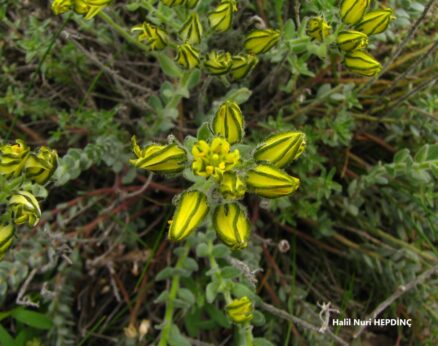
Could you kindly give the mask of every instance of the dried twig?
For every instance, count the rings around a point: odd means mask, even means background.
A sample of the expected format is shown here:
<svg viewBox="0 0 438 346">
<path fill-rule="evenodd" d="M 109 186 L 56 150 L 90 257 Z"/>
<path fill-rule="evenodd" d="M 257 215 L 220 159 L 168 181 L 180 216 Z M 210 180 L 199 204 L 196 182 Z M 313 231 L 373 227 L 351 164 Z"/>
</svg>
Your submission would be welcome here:
<svg viewBox="0 0 438 346">
<path fill-rule="evenodd" d="M 341 345 L 348 346 L 349 344 L 344 340 L 333 333 L 329 328 L 323 329 L 314 325 L 295 316 L 290 314 L 283 310 L 277 308 L 267 303 L 261 302 L 260 307 L 264 310 L 276 316 L 281 318 L 292 322 L 300 326 L 305 329 L 307 329 L 320 334 L 326 334 L 330 336 L 334 340 Z"/>
<path fill-rule="evenodd" d="M 399 286 L 395 292 L 375 308 L 375 310 L 365 318 L 365 320 L 374 319 L 389 306 L 396 300 L 409 291 L 418 285 L 422 283 L 433 275 L 438 273 L 438 265 L 437 265 L 418 276 L 413 280 L 408 283 L 409 284 Z M 361 325 L 358 329 L 353 336 L 355 338 L 359 337 L 366 328 L 366 325 Z"/>
</svg>

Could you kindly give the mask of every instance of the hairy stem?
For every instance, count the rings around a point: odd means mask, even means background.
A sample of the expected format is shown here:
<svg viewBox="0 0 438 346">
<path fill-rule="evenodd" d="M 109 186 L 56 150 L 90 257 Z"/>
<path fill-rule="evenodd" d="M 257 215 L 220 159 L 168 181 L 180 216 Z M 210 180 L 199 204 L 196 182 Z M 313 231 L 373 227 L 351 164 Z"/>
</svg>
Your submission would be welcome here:
<svg viewBox="0 0 438 346">
<path fill-rule="evenodd" d="M 167 302 L 166 307 L 164 321 L 164 326 L 161 335 L 159 346 L 165 346 L 168 344 L 168 340 L 172 324 L 174 307 L 174 302 L 177 296 L 178 290 L 180 286 L 180 275 L 174 275 L 171 282 L 171 285 Z M 188 255 L 190 249 L 190 245 L 187 241 L 183 247 L 184 251 L 180 254 L 174 269 L 181 269 Z"/>
<path fill-rule="evenodd" d="M 232 301 L 231 295 L 231 291 L 230 287 L 226 285 L 224 278 L 223 280 L 221 269 L 218 264 L 215 257 L 213 255 L 213 247 L 214 245 L 212 240 L 209 240 L 208 245 L 209 249 L 209 253 L 208 257 L 210 264 L 210 266 L 213 270 L 215 276 L 219 283 L 219 287 L 222 287 L 222 292 L 224 296 L 225 301 L 228 306 Z M 244 342 L 244 346 L 253 346 L 253 341 L 252 328 L 250 322 L 246 322 L 245 324 L 236 324 L 239 329 L 239 334 L 243 336 Z"/>
</svg>

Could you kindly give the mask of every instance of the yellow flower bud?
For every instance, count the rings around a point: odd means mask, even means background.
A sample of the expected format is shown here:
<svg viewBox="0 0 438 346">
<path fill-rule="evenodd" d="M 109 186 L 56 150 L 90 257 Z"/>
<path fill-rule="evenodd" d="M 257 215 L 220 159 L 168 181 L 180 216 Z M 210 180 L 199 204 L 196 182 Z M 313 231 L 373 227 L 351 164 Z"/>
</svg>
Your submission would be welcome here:
<svg viewBox="0 0 438 346">
<path fill-rule="evenodd" d="M 11 196 L 9 200 L 9 206 L 13 214 L 14 222 L 18 225 L 27 223 L 28 225 L 32 227 L 37 225 L 41 216 L 41 212 L 39 204 L 35 197 L 30 193 L 26 191 L 21 191 Z"/>
<path fill-rule="evenodd" d="M 168 42 L 168 35 L 166 31 L 158 27 L 147 22 L 136 26 L 131 29 L 132 32 L 141 31 L 140 35 L 138 37 L 138 41 L 146 41 L 148 46 L 152 50 L 162 50 L 167 46 Z"/>
<path fill-rule="evenodd" d="M 7 250 L 8 250 L 12 243 L 14 238 L 14 227 L 11 223 L 6 225 L 0 225 L 0 260 L 3 258 Z"/>
<path fill-rule="evenodd" d="M 25 164 L 24 170 L 26 178 L 34 182 L 42 185 L 46 183 L 51 177 L 55 171 L 58 165 L 58 156 L 56 151 L 44 146 L 40 148 L 38 153 L 31 153 Z"/>
<path fill-rule="evenodd" d="M 369 13 L 365 14 L 361 21 L 355 26 L 356 29 L 368 35 L 372 35 L 381 33 L 386 30 L 389 25 L 390 21 L 395 19 L 395 16 L 393 16 L 393 10 L 390 8 L 385 8 L 387 9 L 371 11 Z"/>
<path fill-rule="evenodd" d="M 212 121 L 212 132 L 216 135 L 224 138 L 231 144 L 233 144 L 241 141 L 244 131 L 244 121 L 243 116 L 241 110 L 239 106 L 236 102 L 230 101 L 226 101 L 220 106 L 215 115 Z"/>
<path fill-rule="evenodd" d="M 192 153 L 194 158 L 192 165 L 193 172 L 197 175 L 207 177 L 212 176 L 214 179 L 219 180 L 225 172 L 231 170 L 239 163 L 240 157 L 240 152 L 236 149 L 232 152 L 230 152 L 230 144 L 224 139 L 217 137 L 215 137 L 210 144 L 203 140 L 196 142 L 192 149 Z"/>
<path fill-rule="evenodd" d="M 226 245 L 235 250 L 247 247 L 251 229 L 250 223 L 245 212 L 238 203 L 231 203 L 229 204 L 224 204 L 220 205 L 214 210 L 212 220 L 213 218 L 213 224 L 218 236 Z"/>
<path fill-rule="evenodd" d="M 167 6 L 172 7 L 181 5 L 186 1 L 184 0 L 161 0 L 162 3 Z"/>
<path fill-rule="evenodd" d="M 220 191 L 222 195 L 225 199 L 232 200 L 240 199 L 245 195 L 246 189 L 245 183 L 242 180 L 236 173 L 232 172 L 227 172 L 223 174 L 220 184 Z"/>
<path fill-rule="evenodd" d="M 298 188 L 300 183 L 299 179 L 288 175 L 287 173 L 271 165 L 262 164 L 257 166 L 249 171 L 247 172 L 246 182 L 250 191 L 267 198 L 276 198 L 293 194 Z"/>
<path fill-rule="evenodd" d="M 244 55 L 240 55 L 234 56 L 232 58 L 231 71 L 230 71 L 232 76 L 235 80 L 240 79 L 246 77 L 251 70 L 256 66 L 258 62 L 258 58 L 254 55 L 248 54 Z"/>
<path fill-rule="evenodd" d="M 214 11 L 210 12 L 208 15 L 209 22 L 211 27 L 215 30 L 221 32 L 225 32 L 231 27 L 233 18 L 233 13 L 237 11 L 237 6 L 235 0 L 222 0 L 221 4 L 216 7 Z"/>
<path fill-rule="evenodd" d="M 191 44 L 183 44 L 178 46 L 178 50 L 177 55 L 175 60 L 184 68 L 187 69 L 192 69 L 196 67 L 200 64 L 200 54 L 198 50 L 190 45 Z"/>
<path fill-rule="evenodd" d="M 347 24 L 355 24 L 359 22 L 362 18 L 366 12 L 370 4 L 370 0 L 342 0 L 340 12 L 341 16 L 343 22 Z"/>
<path fill-rule="evenodd" d="M 168 236 L 169 240 L 174 241 L 181 241 L 190 235 L 199 225 L 203 220 L 207 214 L 209 209 L 206 196 L 202 193 L 197 191 L 187 191 L 182 194 L 178 202 L 177 208 L 173 216 Z"/>
<path fill-rule="evenodd" d="M 238 323 L 245 323 L 253 319 L 253 308 L 251 300 L 246 296 L 239 299 L 234 299 L 231 303 L 226 306 L 226 310 L 228 315 L 233 322 Z"/>
<path fill-rule="evenodd" d="M 0 174 L 9 177 L 16 177 L 21 174 L 22 170 L 29 155 L 30 149 L 25 143 L 24 141 L 18 139 L 14 145 L 10 145 L 8 144 L 0 146 Z"/>
<path fill-rule="evenodd" d="M 91 19 L 95 16 L 105 7 L 113 0 L 74 0 L 74 11 L 79 14 L 84 15 L 84 18 L 87 20 Z"/>
<path fill-rule="evenodd" d="M 202 25 L 198 13 L 192 13 L 187 20 L 183 25 L 180 30 L 179 35 L 182 40 L 191 44 L 197 44 L 201 42 L 202 35 L 203 31 Z"/>
<path fill-rule="evenodd" d="M 73 0 L 54 0 L 52 3 L 51 8 L 55 15 L 63 14 L 64 13 L 72 9 L 73 7 Z"/>
<path fill-rule="evenodd" d="M 246 36 L 244 46 L 247 51 L 252 54 L 259 54 L 268 52 L 273 46 L 277 44 L 280 38 L 280 31 L 272 29 L 258 29 L 260 30 L 255 30 Z"/>
<path fill-rule="evenodd" d="M 355 50 L 361 50 L 366 48 L 368 44 L 368 36 L 362 32 L 351 30 L 346 30 L 340 32 L 337 38 L 337 43 L 341 50 L 348 52 Z"/>
<path fill-rule="evenodd" d="M 381 71 L 381 64 L 373 57 L 367 53 L 363 51 L 353 51 L 346 54 L 344 61 L 345 66 L 353 72 L 361 75 L 370 77 L 376 75 Z"/>
<path fill-rule="evenodd" d="M 186 7 L 191 9 L 196 7 L 199 1 L 200 0 L 185 0 L 185 3 L 184 3 Z"/>
<path fill-rule="evenodd" d="M 331 32 L 331 26 L 321 17 L 313 17 L 311 18 L 310 18 L 307 24 L 306 32 L 308 36 L 322 42 Z"/>
<path fill-rule="evenodd" d="M 219 75 L 226 74 L 230 70 L 232 61 L 230 52 L 223 52 L 213 51 L 208 53 L 204 65 L 207 70 L 207 72 L 213 75 Z"/>
<path fill-rule="evenodd" d="M 142 149 L 138 146 L 135 135 L 131 140 L 133 151 L 137 158 L 137 159 L 130 160 L 130 163 L 136 167 L 154 172 L 169 173 L 175 173 L 180 172 L 185 168 L 185 164 L 187 160 L 187 156 L 185 150 L 176 144 L 161 145 L 151 144 Z"/>
<path fill-rule="evenodd" d="M 258 161 L 265 161 L 279 168 L 285 167 L 286 165 L 295 160 L 304 152 L 306 145 L 306 137 L 304 133 L 295 131 L 290 131 L 273 135 L 260 144 L 256 149 L 253 157 Z"/>
</svg>

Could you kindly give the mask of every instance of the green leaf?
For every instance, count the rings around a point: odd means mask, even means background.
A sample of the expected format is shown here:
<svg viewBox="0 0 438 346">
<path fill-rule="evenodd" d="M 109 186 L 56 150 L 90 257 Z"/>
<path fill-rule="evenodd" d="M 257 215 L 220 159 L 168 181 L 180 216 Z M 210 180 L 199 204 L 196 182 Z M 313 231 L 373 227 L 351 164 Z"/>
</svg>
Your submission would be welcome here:
<svg viewBox="0 0 438 346">
<path fill-rule="evenodd" d="M 254 338 L 253 342 L 254 344 L 254 346 L 275 346 L 270 341 L 264 338 Z"/>
<path fill-rule="evenodd" d="M 199 266 L 197 262 L 192 258 L 186 258 L 184 262 L 183 263 L 183 268 L 186 269 L 191 272 L 196 271 L 199 269 Z"/>
<path fill-rule="evenodd" d="M 197 139 L 200 140 L 205 140 L 207 141 L 212 135 L 211 131 L 207 122 L 205 122 L 198 128 L 197 135 Z"/>
<path fill-rule="evenodd" d="M 157 55 L 160 66 L 165 74 L 170 77 L 175 78 L 181 78 L 183 74 L 182 71 L 177 65 L 170 57 L 163 53 L 158 53 Z"/>
<path fill-rule="evenodd" d="M 218 244 L 214 246 L 212 253 L 215 258 L 221 258 L 229 255 L 230 254 L 230 250 L 229 249 L 226 245 L 222 244 Z"/>
<path fill-rule="evenodd" d="M 207 302 L 211 304 L 215 299 L 216 296 L 218 292 L 218 286 L 219 286 L 217 282 L 211 282 L 207 285 L 206 290 L 206 298 Z"/>
<path fill-rule="evenodd" d="M 241 271 L 238 269 L 232 266 L 229 266 L 222 268 L 222 277 L 225 279 L 232 279 L 237 277 L 241 275 Z"/>
<path fill-rule="evenodd" d="M 235 283 L 233 286 L 232 291 L 233 295 L 239 298 L 246 296 L 247 296 L 250 298 L 252 298 L 254 296 L 254 292 L 250 288 L 243 284 L 239 283 Z"/>
<path fill-rule="evenodd" d="M 194 87 L 199 83 L 201 75 L 201 73 L 199 69 L 194 69 L 190 71 L 185 73 L 184 73 L 181 81 L 181 85 L 188 90 L 189 90 Z"/>
<path fill-rule="evenodd" d="M 22 308 L 18 308 L 11 311 L 11 316 L 16 319 L 16 320 L 34 328 L 39 329 L 47 330 L 51 328 L 53 323 L 49 317 L 45 314 L 29 310 Z"/>
<path fill-rule="evenodd" d="M 166 267 L 157 274 L 155 278 L 155 281 L 158 281 L 165 280 L 171 277 L 175 274 L 175 272 L 174 268 L 170 267 Z"/>
<path fill-rule="evenodd" d="M 208 304 L 204 306 L 204 307 L 207 312 L 212 319 L 223 328 L 230 328 L 231 324 L 229 320 L 223 312 L 214 305 L 212 304 Z"/>
<path fill-rule="evenodd" d="M 187 304 L 191 306 L 195 304 L 195 299 L 196 301 L 195 295 L 188 289 L 184 288 L 180 288 L 178 291 L 178 297 L 182 300 L 186 302 Z"/>
<path fill-rule="evenodd" d="M 3 346 L 16 346 L 14 339 L 12 337 L 4 327 L 0 323 L 0 344 Z"/>
<path fill-rule="evenodd" d="M 168 341 L 171 346 L 191 346 L 190 342 L 188 341 L 186 337 L 182 335 L 178 328 L 175 324 L 172 324 L 169 335 L 169 337 Z"/>
<path fill-rule="evenodd" d="M 259 311 L 255 310 L 253 313 L 254 318 L 251 323 L 256 326 L 261 326 L 265 325 L 266 321 L 266 320 L 263 314 Z"/>
<path fill-rule="evenodd" d="M 196 256 L 199 257 L 205 257 L 209 255 L 209 248 L 207 244 L 203 243 L 199 244 L 198 245 L 196 248 Z"/>
</svg>

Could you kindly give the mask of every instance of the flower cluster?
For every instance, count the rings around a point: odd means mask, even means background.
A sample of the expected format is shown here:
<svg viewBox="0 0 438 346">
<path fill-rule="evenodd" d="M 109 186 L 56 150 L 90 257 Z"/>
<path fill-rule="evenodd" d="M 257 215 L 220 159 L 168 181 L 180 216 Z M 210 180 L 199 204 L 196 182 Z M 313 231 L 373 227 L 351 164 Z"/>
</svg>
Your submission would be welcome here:
<svg viewBox="0 0 438 346">
<path fill-rule="evenodd" d="M 346 52 L 344 61 L 344 65 L 353 72 L 365 76 L 373 76 L 377 74 L 381 71 L 381 64 L 373 57 L 365 51 L 368 44 L 368 36 L 381 33 L 387 29 L 391 20 L 395 19 L 392 9 L 388 8 L 377 10 L 368 11 L 370 3 L 370 0 L 343 0 L 341 4 L 340 14 L 343 22 L 347 25 L 351 26 L 348 30 L 344 30 L 339 33 L 337 40 L 338 45 L 340 49 Z"/>
<path fill-rule="evenodd" d="M 132 28 L 132 32 L 139 32 L 137 39 L 147 45 L 151 51 L 161 50 L 168 46 L 176 47 L 176 62 L 183 68 L 188 70 L 201 67 L 208 73 L 212 75 L 228 75 L 235 80 L 243 78 L 257 65 L 258 61 L 257 55 L 268 52 L 280 39 L 280 31 L 271 29 L 258 29 L 253 31 L 246 36 L 244 44 L 244 51 L 234 55 L 229 52 L 214 50 L 201 54 L 201 44 L 205 29 L 199 14 L 195 9 L 199 1 L 167 0 L 160 0 L 163 4 L 171 7 L 184 6 L 194 10 L 185 18 L 177 33 L 177 41 L 173 42 L 170 37 L 169 30 L 165 29 L 147 21 Z M 236 0 L 223 0 L 206 16 L 211 30 L 221 33 L 230 29 L 232 25 L 234 14 L 238 10 Z"/>
<path fill-rule="evenodd" d="M 0 175 L 9 180 L 15 179 L 14 185 L 18 187 L 12 191 L 8 198 L 7 211 L 6 215 L 2 215 L 2 223 L 0 225 L 0 260 L 12 242 L 15 229 L 14 224 L 19 225 L 26 224 L 32 227 L 36 226 L 41 216 L 41 212 L 39 204 L 35 196 L 22 187 L 27 182 L 43 185 L 47 183 L 58 166 L 58 157 L 56 151 L 50 149 L 44 146 L 33 152 L 22 140 L 16 140 L 16 144 L 7 144 L 0 146 Z M 13 221 L 5 223 L 3 221 L 4 217 Z"/>
<path fill-rule="evenodd" d="M 226 311 L 231 320 L 236 323 L 245 323 L 251 321 L 253 318 L 253 305 L 251 300 L 246 296 L 241 297 L 243 298 L 238 299 L 234 299 L 231 303 L 226 306 Z"/>
<path fill-rule="evenodd" d="M 381 64 L 373 57 L 365 51 L 368 45 L 368 38 L 369 36 L 381 33 L 386 30 L 390 23 L 394 18 L 392 9 L 388 8 L 377 10 L 368 11 L 370 4 L 370 0 L 344 0 L 341 2 L 340 13 L 343 26 L 337 37 L 337 44 L 340 50 L 345 52 L 344 65 L 353 72 L 368 77 L 378 74 L 381 70 Z M 331 32 L 331 26 L 321 17 L 314 17 L 309 19 L 307 26 L 307 35 L 319 41 L 323 41 Z"/>
<path fill-rule="evenodd" d="M 52 3 L 52 9 L 55 14 L 58 15 L 72 10 L 76 13 L 84 16 L 84 18 L 88 20 L 91 19 L 98 14 L 98 12 L 108 5 L 112 0 L 54 0 Z"/>
<path fill-rule="evenodd" d="M 142 149 L 137 144 L 135 137 L 133 137 L 133 151 L 137 158 L 130 161 L 134 166 L 155 172 L 170 173 L 177 173 L 187 169 L 193 174 L 206 182 L 203 186 L 209 186 L 205 190 L 193 188 L 182 193 L 177 200 L 177 208 L 170 223 L 169 240 L 181 241 L 190 235 L 210 213 L 212 222 L 219 238 L 232 249 L 240 249 L 247 246 L 251 230 L 251 226 L 246 214 L 246 210 L 238 201 L 243 198 L 246 192 L 251 192 L 265 198 L 275 198 L 292 195 L 298 188 L 300 180 L 287 174 L 283 168 L 299 157 L 305 149 L 306 139 L 304 133 L 296 131 L 280 132 L 269 137 L 255 148 L 251 156 L 243 161 L 237 145 L 242 141 L 244 130 L 244 119 L 240 108 L 237 103 L 229 100 L 221 104 L 210 123 L 211 137 L 207 139 L 198 139 L 190 148 L 191 156 L 181 144 L 173 143 L 165 145 L 151 144 Z"/>
</svg>

